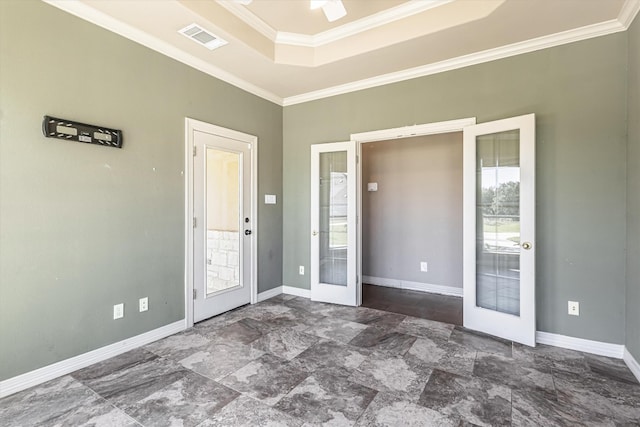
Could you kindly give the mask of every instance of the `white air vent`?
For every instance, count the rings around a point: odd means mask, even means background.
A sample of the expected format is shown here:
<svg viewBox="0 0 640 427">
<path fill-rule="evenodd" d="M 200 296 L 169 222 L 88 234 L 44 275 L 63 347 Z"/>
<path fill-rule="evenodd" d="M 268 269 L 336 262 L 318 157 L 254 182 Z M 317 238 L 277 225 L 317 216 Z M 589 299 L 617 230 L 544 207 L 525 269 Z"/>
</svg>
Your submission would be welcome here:
<svg viewBox="0 0 640 427">
<path fill-rule="evenodd" d="M 207 31 L 201 27 L 194 23 L 180 30 L 178 32 L 211 50 L 218 48 L 227 44 L 228 42 L 213 34 Z"/>
</svg>

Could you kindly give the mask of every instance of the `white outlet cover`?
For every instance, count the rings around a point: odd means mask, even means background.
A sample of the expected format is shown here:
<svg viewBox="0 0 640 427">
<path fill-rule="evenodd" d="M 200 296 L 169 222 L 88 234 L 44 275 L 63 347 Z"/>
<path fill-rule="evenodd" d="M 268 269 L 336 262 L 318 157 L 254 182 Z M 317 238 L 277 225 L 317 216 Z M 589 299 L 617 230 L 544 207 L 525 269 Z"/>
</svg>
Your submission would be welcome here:
<svg viewBox="0 0 640 427">
<path fill-rule="evenodd" d="M 304 275 L 304 266 L 299 266 L 299 273 L 300 275 Z"/>
<path fill-rule="evenodd" d="M 114 320 L 117 319 L 124 317 L 124 305 L 125 304 L 122 303 L 114 305 L 113 310 L 113 316 Z"/>
<path fill-rule="evenodd" d="M 148 310 L 148 297 L 144 297 L 139 299 L 139 312 L 143 312 Z"/>
<path fill-rule="evenodd" d="M 568 301 L 568 314 L 571 315 L 579 316 L 579 302 L 572 301 Z"/>
<path fill-rule="evenodd" d="M 421 272 L 428 272 L 428 263 L 426 262 L 420 262 L 420 266 Z"/>
<path fill-rule="evenodd" d="M 367 190 L 370 192 L 376 192 L 378 189 L 378 183 L 376 182 L 372 182 L 374 183 L 368 183 L 367 186 Z"/>
<path fill-rule="evenodd" d="M 276 195 L 273 195 L 265 194 L 265 204 L 276 204 Z"/>
</svg>

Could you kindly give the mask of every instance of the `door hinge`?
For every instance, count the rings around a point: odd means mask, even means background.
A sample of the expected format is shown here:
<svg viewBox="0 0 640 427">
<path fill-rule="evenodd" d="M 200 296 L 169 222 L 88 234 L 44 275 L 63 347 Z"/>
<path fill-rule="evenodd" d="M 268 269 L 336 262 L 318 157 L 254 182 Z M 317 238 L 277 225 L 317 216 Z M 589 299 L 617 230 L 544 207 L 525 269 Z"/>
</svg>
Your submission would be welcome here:
<svg viewBox="0 0 640 427">
<path fill-rule="evenodd" d="M 197 289 L 194 288 L 193 291 L 193 299 L 196 300 L 197 298 Z"/>
<path fill-rule="evenodd" d="M 360 156 L 356 155 L 356 163 L 359 163 L 359 157 Z"/>
<path fill-rule="evenodd" d="M 197 150 L 196 146 L 193 146 L 193 155 L 195 158 L 197 151 Z"/>
<path fill-rule="evenodd" d="M 356 279 L 356 283 L 359 283 L 359 277 L 357 274 Z"/>
<path fill-rule="evenodd" d="M 196 228 L 197 226 L 197 222 L 196 217 L 193 217 L 193 228 Z"/>
</svg>

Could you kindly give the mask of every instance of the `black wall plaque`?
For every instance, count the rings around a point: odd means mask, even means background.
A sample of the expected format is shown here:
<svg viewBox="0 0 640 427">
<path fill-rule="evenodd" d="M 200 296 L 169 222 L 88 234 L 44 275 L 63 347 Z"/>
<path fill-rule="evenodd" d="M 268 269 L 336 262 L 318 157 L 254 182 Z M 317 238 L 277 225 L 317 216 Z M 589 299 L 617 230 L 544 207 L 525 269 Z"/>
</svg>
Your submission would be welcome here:
<svg viewBox="0 0 640 427">
<path fill-rule="evenodd" d="M 86 143 L 112 147 L 121 148 L 123 140 L 122 131 L 114 129 L 81 123 L 69 120 L 57 118 L 45 115 L 42 124 L 42 130 L 45 137 L 76 141 Z"/>
</svg>

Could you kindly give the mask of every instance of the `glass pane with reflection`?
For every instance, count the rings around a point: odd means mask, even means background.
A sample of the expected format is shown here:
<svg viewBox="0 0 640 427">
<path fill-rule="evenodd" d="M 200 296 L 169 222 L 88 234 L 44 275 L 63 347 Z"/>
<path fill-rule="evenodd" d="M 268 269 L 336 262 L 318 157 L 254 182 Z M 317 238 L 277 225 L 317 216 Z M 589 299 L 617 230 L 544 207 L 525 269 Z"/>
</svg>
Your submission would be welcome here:
<svg viewBox="0 0 640 427">
<path fill-rule="evenodd" d="M 241 285 L 240 276 L 240 245 L 241 241 L 240 204 L 241 197 L 240 184 L 240 168 L 241 154 L 207 147 L 206 160 L 206 230 L 207 234 L 206 245 L 206 272 L 207 282 L 206 291 L 207 295 L 212 294 Z"/>
<path fill-rule="evenodd" d="M 519 129 L 493 134 L 478 136 L 476 140 L 476 296 L 476 306 L 518 316 L 520 312 L 520 171 Z"/>
</svg>

